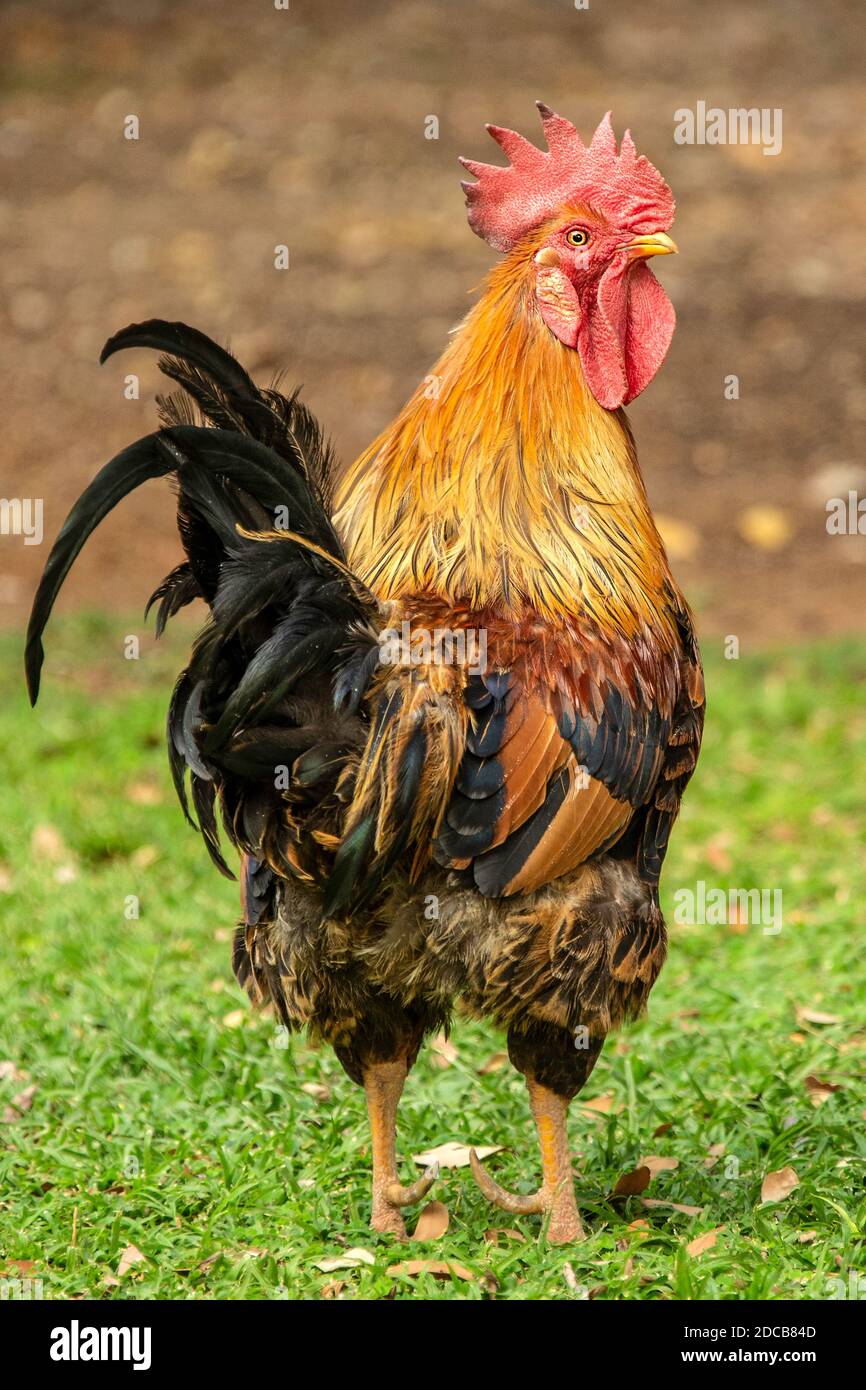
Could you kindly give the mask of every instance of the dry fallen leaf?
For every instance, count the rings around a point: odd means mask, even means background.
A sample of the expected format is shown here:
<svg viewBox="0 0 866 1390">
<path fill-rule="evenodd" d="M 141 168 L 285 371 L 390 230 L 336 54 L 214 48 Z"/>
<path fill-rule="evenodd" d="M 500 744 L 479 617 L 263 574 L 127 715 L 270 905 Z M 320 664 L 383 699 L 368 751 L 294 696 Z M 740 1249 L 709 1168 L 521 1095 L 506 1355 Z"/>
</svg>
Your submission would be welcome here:
<svg viewBox="0 0 866 1390">
<path fill-rule="evenodd" d="M 563 1266 L 563 1276 L 566 1286 L 574 1292 L 578 1291 L 580 1287 L 572 1265 L 566 1261 Z"/>
<path fill-rule="evenodd" d="M 20 1112 L 25 1112 L 31 1108 L 35 1094 L 38 1088 L 35 1084 L 31 1084 L 12 1098 L 12 1105 Z"/>
<path fill-rule="evenodd" d="M 814 1075 L 810 1075 L 805 1078 L 804 1084 L 809 1094 L 813 1105 L 819 1106 L 826 1102 L 835 1093 L 842 1089 L 841 1085 L 823 1081 Z"/>
<path fill-rule="evenodd" d="M 705 1167 L 709 1169 L 713 1168 L 721 1156 L 725 1154 L 726 1146 L 724 1142 L 718 1142 L 710 1146 L 703 1161 Z"/>
<path fill-rule="evenodd" d="M 439 1034 L 430 1044 L 431 1055 L 430 1060 L 432 1065 L 437 1068 L 444 1069 L 454 1064 L 458 1058 L 459 1054 L 457 1048 L 450 1039 L 446 1038 L 444 1034 Z"/>
<path fill-rule="evenodd" d="M 159 859 L 159 852 L 156 846 L 149 844 L 145 844 L 134 850 L 130 857 L 130 862 L 135 868 L 142 869 L 147 869 Z"/>
<path fill-rule="evenodd" d="M 57 861 L 67 856 L 68 852 L 61 834 L 55 827 L 47 824 L 39 824 L 34 828 L 31 838 L 31 851 L 34 858 L 38 860 Z"/>
<path fill-rule="evenodd" d="M 794 1169 L 790 1165 L 782 1169 L 767 1173 L 763 1180 L 761 1188 L 761 1199 L 763 1203 L 769 1203 L 783 1201 L 799 1184 L 799 1179 Z"/>
<path fill-rule="evenodd" d="M 324 1299 L 339 1299 L 347 1285 L 346 1280 L 335 1280 L 329 1282 L 322 1286 L 320 1297 Z"/>
<path fill-rule="evenodd" d="M 75 866 L 75 855 L 64 843 L 63 835 L 53 826 L 36 826 L 31 837 L 31 850 L 34 859 L 45 860 L 55 866 L 51 875 L 55 883 L 72 883 L 79 874 Z"/>
<path fill-rule="evenodd" d="M 37 1086 L 33 1084 L 12 1097 L 11 1103 L 5 1107 L 2 1118 L 4 1123 L 14 1123 L 22 1118 L 23 1114 L 31 1108 L 35 1094 L 37 1090 Z"/>
<path fill-rule="evenodd" d="M 215 1263 L 223 1257 L 224 1251 L 216 1251 L 202 1261 L 198 1265 L 198 1271 L 203 1273 L 208 1271 Z"/>
<path fill-rule="evenodd" d="M 797 1237 L 798 1243 L 805 1244 L 809 1244 L 816 1239 L 818 1234 L 817 1230 L 808 1230 L 799 1233 Z"/>
<path fill-rule="evenodd" d="M 506 1065 L 509 1059 L 507 1052 L 501 1051 L 492 1054 L 478 1069 L 478 1074 L 482 1075 L 494 1072 Z"/>
<path fill-rule="evenodd" d="M 621 1176 L 618 1180 L 613 1192 L 613 1196 L 626 1196 L 637 1195 L 644 1191 L 651 1181 L 652 1174 L 648 1166 L 640 1165 L 635 1169 Z"/>
<path fill-rule="evenodd" d="M 300 1089 L 306 1094 L 321 1102 L 331 1099 L 331 1091 L 329 1086 L 321 1083 L 311 1082 L 307 1082 L 302 1084 Z"/>
<path fill-rule="evenodd" d="M 342 1269 L 354 1268 L 365 1264 L 371 1266 L 375 1266 L 375 1258 L 372 1253 L 361 1247 L 354 1247 L 347 1250 L 343 1256 L 327 1258 L 314 1262 L 314 1267 L 325 1273 L 330 1273 Z"/>
<path fill-rule="evenodd" d="M 426 1205 L 421 1211 L 411 1239 L 421 1241 L 437 1240 L 447 1232 L 449 1225 L 449 1213 L 447 1208 L 442 1202 L 434 1201 Z"/>
<path fill-rule="evenodd" d="M 655 1177 L 659 1173 L 665 1171 L 672 1171 L 678 1168 L 679 1164 L 679 1160 L 672 1157 L 652 1155 L 639 1158 L 638 1163 L 638 1167 L 645 1167 L 649 1169 L 651 1177 Z"/>
<path fill-rule="evenodd" d="M 491 1155 L 502 1151 L 502 1146 L 468 1146 L 455 1141 L 447 1141 L 423 1153 L 413 1155 L 413 1161 L 423 1167 L 428 1167 L 437 1161 L 441 1169 L 468 1167 L 470 1162 L 470 1148 L 475 1147 L 478 1157 L 482 1160 Z"/>
<path fill-rule="evenodd" d="M 455 1262 L 417 1259 L 405 1261 L 389 1266 L 386 1272 L 389 1276 L 404 1275 L 413 1276 L 424 1273 L 428 1273 L 437 1278 L 449 1279 L 453 1275 L 468 1281 L 474 1281 L 476 1276 L 463 1266 Z"/>
<path fill-rule="evenodd" d="M 720 1226 L 688 1242 L 686 1249 L 686 1253 L 690 1256 L 695 1257 L 700 1255 L 713 1247 L 716 1243 L 718 1235 L 725 1229 L 724 1226 Z"/>
<path fill-rule="evenodd" d="M 673 1122 L 668 1121 L 659 1124 L 653 1132 L 652 1137 L 659 1137 L 669 1131 L 673 1126 Z"/>
<path fill-rule="evenodd" d="M 727 926 L 734 932 L 738 934 L 744 934 L 749 931 L 751 925 L 749 911 L 741 902 L 729 906 L 727 917 Z"/>
<path fill-rule="evenodd" d="M 500 1244 L 500 1236 L 504 1239 L 511 1239 L 520 1242 L 525 1242 L 526 1237 L 519 1231 L 513 1228 L 488 1228 L 484 1234 L 484 1240 L 497 1246 Z"/>
<path fill-rule="evenodd" d="M 240 1008 L 231 1011 L 224 1016 L 222 1020 L 223 1026 L 229 1029 L 236 1029 L 242 1027 L 247 1014 L 245 1009 Z"/>
<path fill-rule="evenodd" d="M 133 804 L 151 806 L 161 804 L 163 798 L 160 788 L 154 783 L 143 781 L 130 784 L 126 790 L 127 799 Z"/>
<path fill-rule="evenodd" d="M 0 1062 L 0 1080 L 9 1080 L 14 1082 L 18 1082 L 27 1079 L 27 1073 L 18 1069 L 13 1060 L 5 1059 Z"/>
<path fill-rule="evenodd" d="M 118 1279 L 122 1278 L 134 1265 L 145 1260 L 147 1258 L 135 1245 L 131 1244 L 125 1248 L 121 1254 L 120 1260 L 117 1271 L 117 1275 Z"/>
<path fill-rule="evenodd" d="M 730 852 L 733 837 L 729 831 L 721 831 L 707 841 L 704 847 L 704 854 L 711 867 L 720 873 L 728 873 L 733 867 L 733 862 Z"/>
<path fill-rule="evenodd" d="M 591 1110 L 601 1114 L 606 1114 L 611 1112 L 615 1106 L 615 1099 L 613 1095 L 609 1094 L 605 1094 L 588 1100 L 581 1100 L 578 1102 L 582 1108 Z"/>
<path fill-rule="evenodd" d="M 796 1007 L 796 1016 L 799 1023 L 810 1023 L 814 1025 L 823 1025 L 828 1026 L 841 1023 L 843 1019 L 837 1015 L 805 1007 Z"/>
<path fill-rule="evenodd" d="M 641 1198 L 641 1205 L 648 1209 L 666 1209 L 673 1210 L 685 1215 L 692 1216 L 700 1216 L 703 1212 L 705 1208 L 699 1206 L 695 1206 L 651 1198 Z"/>
</svg>

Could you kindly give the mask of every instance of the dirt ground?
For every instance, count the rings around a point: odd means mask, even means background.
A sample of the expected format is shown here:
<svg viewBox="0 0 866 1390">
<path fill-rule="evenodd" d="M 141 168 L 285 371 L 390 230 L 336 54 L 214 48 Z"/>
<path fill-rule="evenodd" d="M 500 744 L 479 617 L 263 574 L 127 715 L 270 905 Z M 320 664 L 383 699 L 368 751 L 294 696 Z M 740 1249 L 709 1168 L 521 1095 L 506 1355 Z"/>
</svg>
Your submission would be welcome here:
<svg viewBox="0 0 866 1390">
<path fill-rule="evenodd" d="M 269 0 L 7 4 L 0 18 L 3 452 L 0 497 L 43 497 L 45 542 L 27 547 L 20 536 L 0 536 L 0 623 L 23 624 L 37 577 L 66 510 L 99 465 L 154 424 L 155 364 L 143 353 L 96 365 L 104 338 L 128 322 L 154 316 L 187 320 L 231 345 L 261 380 L 283 368 L 325 423 L 346 462 L 387 422 L 437 355 L 494 256 L 466 227 L 456 155 L 498 158 L 482 127 L 489 120 L 538 134 L 534 99 L 543 98 L 589 133 L 607 108 L 670 180 L 680 208 L 674 231 L 682 253 L 660 267 L 680 320 L 671 353 L 658 377 L 630 411 L 651 496 L 705 635 L 735 634 L 747 644 L 864 627 L 866 537 L 827 535 L 826 500 L 866 489 L 862 450 L 866 395 L 861 369 L 865 119 L 859 6 L 839 0 L 732 0 L 721 8 L 693 0 L 591 0 L 587 11 L 566 0 L 292 1 L 285 11 Z M 179 554 L 164 486 L 152 484 L 103 525 L 79 562 L 61 605 L 135 609 Z M 677 145 L 674 112 L 697 104 L 782 108 L 784 148 L 775 158 L 752 146 Z M 141 374 L 140 400 L 124 399 L 124 377 Z M 277 244 L 289 246 L 289 271 L 273 267 Z M 725 399 L 725 377 L 739 378 L 739 399 Z M 129 115 L 139 119 L 139 139 L 123 138 Z M 438 118 L 438 139 L 424 138 L 430 115 Z"/>
</svg>

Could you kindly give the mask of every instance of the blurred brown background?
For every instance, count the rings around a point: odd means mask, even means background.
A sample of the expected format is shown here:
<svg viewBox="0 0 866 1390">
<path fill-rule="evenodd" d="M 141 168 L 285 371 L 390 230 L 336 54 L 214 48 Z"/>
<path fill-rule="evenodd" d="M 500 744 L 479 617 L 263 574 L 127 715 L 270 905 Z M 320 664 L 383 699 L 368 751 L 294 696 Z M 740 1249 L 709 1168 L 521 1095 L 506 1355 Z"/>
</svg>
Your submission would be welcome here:
<svg viewBox="0 0 866 1390">
<path fill-rule="evenodd" d="M 44 497 L 46 539 L 41 547 L 0 536 L 0 623 L 22 624 L 39 571 L 68 507 L 98 467 L 123 445 L 154 427 L 155 363 L 143 352 L 96 366 L 104 338 L 130 321 L 155 316 L 185 319 L 231 345 L 260 380 L 283 368 L 322 419 L 346 462 L 382 427 L 433 362 L 494 256 L 466 227 L 456 157 L 500 158 L 481 127 L 488 119 L 539 136 L 533 100 L 541 97 L 590 133 L 607 107 L 669 179 L 680 206 L 674 231 L 682 253 L 660 267 L 680 321 L 667 364 L 630 411 L 651 496 L 705 634 L 735 634 L 747 642 L 864 628 L 866 537 L 829 537 L 825 527 L 826 498 L 866 487 L 861 453 L 866 397 L 858 356 L 864 274 L 864 107 L 859 8 L 836 0 L 731 0 L 721 8 L 693 0 L 592 0 L 586 12 L 566 0 L 292 1 L 286 12 L 267 0 L 172 3 L 162 0 L 8 4 L 0 20 L 3 451 L 0 496 Z M 153 483 L 101 527 L 79 562 L 61 604 L 136 609 L 179 552 L 164 487 Z M 677 146 L 673 112 L 701 100 L 710 106 L 783 108 L 783 150 L 775 159 L 753 146 Z M 141 373 L 141 400 L 123 399 L 124 376 Z M 273 268 L 276 244 L 291 248 L 288 273 Z M 740 400 L 724 400 L 724 377 L 740 379 Z M 140 139 L 122 138 L 128 114 L 140 118 Z M 430 114 L 439 118 L 439 140 L 423 135 Z"/>
</svg>

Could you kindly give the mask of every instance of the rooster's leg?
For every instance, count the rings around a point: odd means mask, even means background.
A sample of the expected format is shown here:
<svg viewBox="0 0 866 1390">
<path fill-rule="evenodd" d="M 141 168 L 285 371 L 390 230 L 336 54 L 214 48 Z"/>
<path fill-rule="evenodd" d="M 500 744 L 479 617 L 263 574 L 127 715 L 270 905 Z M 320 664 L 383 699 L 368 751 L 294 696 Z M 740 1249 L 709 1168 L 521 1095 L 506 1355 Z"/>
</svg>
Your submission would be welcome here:
<svg viewBox="0 0 866 1390">
<path fill-rule="evenodd" d="M 556 1028 L 509 1036 L 509 1051 L 513 1062 L 525 1075 L 540 1145 L 542 1165 L 542 1185 L 535 1194 L 510 1194 L 489 1176 L 473 1149 L 470 1160 L 473 1176 L 486 1197 L 503 1210 L 516 1215 L 541 1214 L 548 1216 L 547 1239 L 553 1244 L 564 1244 L 584 1239 L 584 1232 L 575 1198 L 573 1174 L 567 1136 L 567 1115 L 570 1101 L 586 1080 L 601 1049 L 603 1039 L 592 1039 L 588 1048 L 577 1050 L 570 1036 Z"/>
<path fill-rule="evenodd" d="M 568 1147 L 567 1122 L 568 1101 L 528 1077 L 530 1101 L 538 1132 L 541 1151 L 543 1180 L 541 1188 L 530 1196 L 508 1193 L 486 1173 L 474 1149 L 470 1159 L 473 1176 L 486 1197 L 502 1209 L 513 1214 L 548 1214 L 547 1240 L 555 1244 L 563 1244 L 584 1239 L 584 1232 L 576 1204 L 572 1168 Z"/>
<path fill-rule="evenodd" d="M 419 1201 L 427 1194 L 438 1173 L 438 1164 L 431 1165 L 415 1183 L 405 1186 L 400 1183 L 396 1163 L 396 1113 L 408 1070 L 405 1060 L 369 1063 L 362 1074 L 370 1124 L 372 1155 L 372 1209 L 371 1226 L 375 1231 L 391 1234 L 400 1239 L 405 1239 L 406 1231 L 400 1208 Z"/>
</svg>

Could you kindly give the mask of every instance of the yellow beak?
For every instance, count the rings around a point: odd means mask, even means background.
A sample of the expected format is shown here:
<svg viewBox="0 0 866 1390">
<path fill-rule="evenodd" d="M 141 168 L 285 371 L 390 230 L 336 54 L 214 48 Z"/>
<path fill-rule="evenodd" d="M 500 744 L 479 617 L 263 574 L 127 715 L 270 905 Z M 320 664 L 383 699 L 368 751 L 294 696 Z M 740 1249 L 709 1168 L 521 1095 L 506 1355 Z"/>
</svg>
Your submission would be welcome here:
<svg viewBox="0 0 866 1390">
<path fill-rule="evenodd" d="M 626 245 L 625 249 L 635 258 L 646 258 L 656 255 L 676 254 L 679 250 L 673 239 L 663 232 L 651 234 L 639 235 Z"/>
</svg>

